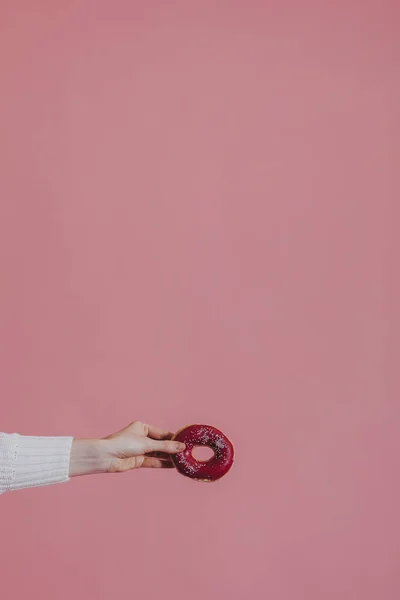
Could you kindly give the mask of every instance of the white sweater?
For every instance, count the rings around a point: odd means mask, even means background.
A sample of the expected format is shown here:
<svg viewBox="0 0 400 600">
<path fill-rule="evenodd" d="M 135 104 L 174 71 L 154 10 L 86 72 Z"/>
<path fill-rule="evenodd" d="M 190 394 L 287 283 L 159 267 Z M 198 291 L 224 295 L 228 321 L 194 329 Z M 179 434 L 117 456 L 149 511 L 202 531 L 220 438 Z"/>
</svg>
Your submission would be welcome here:
<svg viewBox="0 0 400 600">
<path fill-rule="evenodd" d="M 73 437 L 46 437 L 24 436 L 17 434 L 8 434 L 0 433 L 0 494 L 7 491 L 69 481 L 69 466 Z"/>
</svg>

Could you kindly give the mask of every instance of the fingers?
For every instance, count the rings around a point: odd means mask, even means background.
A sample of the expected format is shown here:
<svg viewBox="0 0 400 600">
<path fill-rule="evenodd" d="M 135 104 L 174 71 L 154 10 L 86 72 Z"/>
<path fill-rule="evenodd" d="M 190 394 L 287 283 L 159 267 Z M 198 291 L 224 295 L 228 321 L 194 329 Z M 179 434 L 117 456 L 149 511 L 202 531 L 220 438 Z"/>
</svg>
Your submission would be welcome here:
<svg viewBox="0 0 400 600">
<path fill-rule="evenodd" d="M 185 450 L 185 444 L 179 442 L 167 440 L 156 440 L 148 439 L 148 447 L 146 452 L 161 452 L 169 454 L 176 454 Z"/>
<path fill-rule="evenodd" d="M 141 466 L 143 468 L 173 468 L 174 466 L 170 460 L 164 460 L 154 457 L 145 456 L 143 462 Z"/>
<path fill-rule="evenodd" d="M 170 461 L 171 459 L 171 455 L 164 452 L 160 452 L 154 451 L 156 452 L 147 452 L 146 455 L 147 456 L 158 458 L 163 460 L 167 460 Z"/>
<path fill-rule="evenodd" d="M 173 433 L 163 429 L 137 421 L 133 421 L 130 425 L 121 431 L 127 431 L 148 437 L 152 439 L 161 440 L 167 440 L 172 439 Z"/>
<path fill-rule="evenodd" d="M 160 452 L 159 456 L 154 456 L 144 455 L 127 458 L 118 459 L 112 462 L 108 470 L 109 473 L 121 473 L 142 468 L 173 468 L 173 463 L 168 455 L 163 455 Z"/>
<path fill-rule="evenodd" d="M 173 437 L 173 433 L 167 431 L 160 428 L 149 425 L 147 425 L 148 431 L 148 437 L 155 440 L 169 440 Z"/>
</svg>

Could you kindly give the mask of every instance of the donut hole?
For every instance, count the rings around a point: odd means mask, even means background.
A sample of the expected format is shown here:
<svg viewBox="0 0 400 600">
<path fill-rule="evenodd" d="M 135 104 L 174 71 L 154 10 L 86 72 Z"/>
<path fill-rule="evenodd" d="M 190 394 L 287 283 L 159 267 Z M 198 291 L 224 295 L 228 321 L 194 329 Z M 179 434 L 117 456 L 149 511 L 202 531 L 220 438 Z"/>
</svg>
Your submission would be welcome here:
<svg viewBox="0 0 400 600">
<path fill-rule="evenodd" d="M 206 462 L 213 458 L 214 456 L 214 452 L 210 447 L 206 446 L 195 446 L 192 451 L 192 455 L 195 459 L 196 460 L 200 462 Z"/>
</svg>

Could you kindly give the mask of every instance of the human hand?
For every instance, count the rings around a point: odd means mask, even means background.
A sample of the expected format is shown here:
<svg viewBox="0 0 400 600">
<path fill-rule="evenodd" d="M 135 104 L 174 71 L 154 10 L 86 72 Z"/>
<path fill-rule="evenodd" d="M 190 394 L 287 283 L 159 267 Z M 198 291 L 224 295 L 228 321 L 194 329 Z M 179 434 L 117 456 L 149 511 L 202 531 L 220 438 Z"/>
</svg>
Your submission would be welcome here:
<svg viewBox="0 0 400 600">
<path fill-rule="evenodd" d="M 74 439 L 72 444 L 69 473 L 71 477 L 87 474 L 124 472 L 130 470 L 140 468 L 173 468 L 169 455 L 181 452 L 185 449 L 185 445 L 171 440 L 173 433 L 136 421 L 122 430 L 103 439 Z"/>
</svg>

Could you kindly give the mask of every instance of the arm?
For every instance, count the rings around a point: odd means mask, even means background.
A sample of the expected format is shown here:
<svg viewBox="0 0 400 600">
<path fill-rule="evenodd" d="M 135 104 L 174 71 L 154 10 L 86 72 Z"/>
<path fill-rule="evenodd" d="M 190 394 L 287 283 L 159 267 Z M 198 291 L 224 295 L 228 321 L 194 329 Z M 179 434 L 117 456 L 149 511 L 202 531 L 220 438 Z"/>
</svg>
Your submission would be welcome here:
<svg viewBox="0 0 400 600">
<path fill-rule="evenodd" d="M 0 493 L 19 489 L 68 481 L 70 477 L 100 473 L 122 472 L 139 468 L 171 468 L 170 454 L 181 452 L 185 446 L 177 442 L 171 441 L 172 433 L 139 422 L 135 422 L 121 431 L 101 439 L 75 439 L 71 437 L 41 437 L 0 434 Z"/>
<path fill-rule="evenodd" d="M 46 437 L 24 436 L 17 434 L 8 435 L 0 433 L 0 493 L 13 490 L 55 483 L 60 483 L 68 480 L 70 455 L 73 441 L 72 437 Z"/>
</svg>

